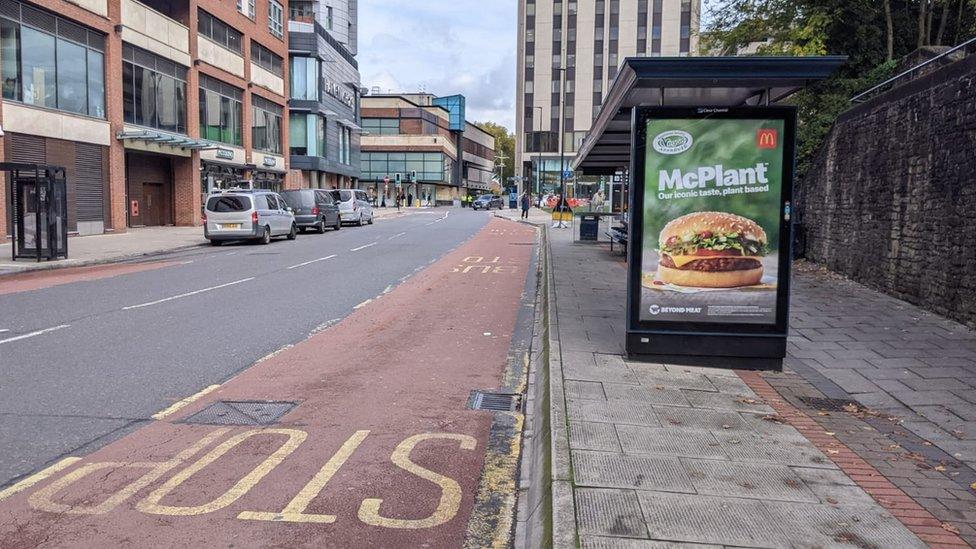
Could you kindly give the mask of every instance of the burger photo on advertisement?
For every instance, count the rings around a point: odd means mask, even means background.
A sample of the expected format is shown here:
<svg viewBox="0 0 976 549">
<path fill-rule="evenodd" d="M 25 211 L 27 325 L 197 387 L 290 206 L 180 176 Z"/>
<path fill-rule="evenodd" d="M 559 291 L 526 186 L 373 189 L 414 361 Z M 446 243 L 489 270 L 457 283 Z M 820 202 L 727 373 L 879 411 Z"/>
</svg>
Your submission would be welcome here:
<svg viewBox="0 0 976 549">
<path fill-rule="evenodd" d="M 734 214 L 719 212 L 696 212 L 676 218 L 665 225 L 660 235 L 659 265 L 657 273 L 658 280 L 663 283 L 686 287 L 713 288 L 734 288 L 760 284 L 764 271 L 761 260 L 767 253 L 767 236 L 763 228 L 754 221 Z"/>
</svg>

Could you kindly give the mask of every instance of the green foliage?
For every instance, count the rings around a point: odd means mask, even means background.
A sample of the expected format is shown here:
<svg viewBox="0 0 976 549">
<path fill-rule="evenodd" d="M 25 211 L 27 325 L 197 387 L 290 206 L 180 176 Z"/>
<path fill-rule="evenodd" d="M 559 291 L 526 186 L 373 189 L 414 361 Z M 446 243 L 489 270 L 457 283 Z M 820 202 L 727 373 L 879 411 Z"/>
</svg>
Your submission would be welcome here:
<svg viewBox="0 0 976 549">
<path fill-rule="evenodd" d="M 919 43 L 936 44 L 955 45 L 971 37 L 976 31 L 976 0 L 826 0 L 715 0 L 710 7 L 710 22 L 702 35 L 703 55 L 847 55 L 849 61 L 832 78 L 818 83 L 794 96 L 791 101 L 798 106 L 800 119 L 798 131 L 798 174 L 802 179 L 834 120 L 850 106 L 849 98 L 893 75 L 899 59 L 917 49 Z M 888 51 L 888 20 L 885 9 L 886 2 L 890 9 L 891 60 Z M 919 13 L 925 13 L 932 23 L 919 27 Z"/>
<path fill-rule="evenodd" d="M 496 158 L 501 155 L 505 155 L 504 163 L 504 167 L 502 171 L 502 184 L 504 185 L 507 181 L 509 177 L 514 175 L 515 150 L 515 141 L 514 134 L 510 133 L 507 128 L 499 124 L 490 121 L 474 123 L 480 128 L 493 136 L 495 140 L 495 150 Z M 496 167 L 498 163 L 496 159 Z"/>
</svg>

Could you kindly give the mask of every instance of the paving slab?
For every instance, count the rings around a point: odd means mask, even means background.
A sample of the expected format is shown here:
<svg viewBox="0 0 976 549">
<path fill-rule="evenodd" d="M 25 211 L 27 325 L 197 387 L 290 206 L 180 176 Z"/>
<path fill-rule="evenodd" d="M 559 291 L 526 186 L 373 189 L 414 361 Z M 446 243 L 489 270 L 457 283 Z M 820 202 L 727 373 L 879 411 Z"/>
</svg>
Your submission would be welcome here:
<svg viewBox="0 0 976 549">
<path fill-rule="evenodd" d="M 613 345 L 599 338 L 621 338 L 624 315 L 614 311 L 626 301 L 625 268 L 598 246 L 573 245 L 569 235 L 554 232 L 551 236 L 560 346 L 568 350 L 569 364 L 563 368 L 569 426 L 577 527 L 581 547 L 661 548 L 678 547 L 921 547 L 923 542 L 851 478 L 825 451 L 841 453 L 825 442 L 831 436 L 820 432 L 815 443 L 789 421 L 802 419 L 779 415 L 768 396 L 736 371 L 634 361 L 604 350 Z M 796 312 L 807 324 L 791 341 L 792 361 L 806 353 L 809 371 L 841 371 L 848 388 L 865 390 L 861 396 L 883 395 L 890 406 L 908 409 L 863 372 L 894 372 L 884 379 L 924 379 L 907 368 L 925 363 L 914 357 L 894 356 L 924 350 L 926 341 L 887 345 L 896 336 L 885 330 L 858 332 L 859 321 L 889 322 L 885 315 L 864 315 L 856 322 L 824 313 L 832 308 L 814 303 Z M 941 395 L 964 412 L 976 415 L 976 405 Z M 583 317 L 598 306 L 610 328 Z M 824 394 L 796 383 L 797 390 L 811 396 Z M 857 340 L 860 333 L 878 335 L 869 341 Z M 563 325 L 563 311 L 573 320 Z M 949 403 L 939 409 L 952 415 Z M 562 521 L 554 529 L 573 527 Z M 573 345 L 563 346 L 565 340 L 577 338 Z M 833 383 L 837 393 L 849 394 Z M 893 362 L 878 366 L 872 360 Z M 826 367 L 840 361 L 845 367 Z"/>
</svg>

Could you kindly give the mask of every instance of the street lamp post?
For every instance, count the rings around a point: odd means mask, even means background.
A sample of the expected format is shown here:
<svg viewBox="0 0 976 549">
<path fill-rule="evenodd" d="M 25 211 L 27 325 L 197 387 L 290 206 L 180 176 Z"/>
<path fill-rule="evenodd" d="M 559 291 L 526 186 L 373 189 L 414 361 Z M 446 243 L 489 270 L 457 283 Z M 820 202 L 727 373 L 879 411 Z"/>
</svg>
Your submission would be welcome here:
<svg viewBox="0 0 976 549">
<path fill-rule="evenodd" d="M 567 199 L 566 192 L 565 171 L 565 134 L 564 128 L 565 120 L 564 112 L 565 106 L 565 91 L 566 83 L 564 78 L 566 70 L 565 66 L 557 68 L 553 68 L 554 72 L 558 71 L 560 76 L 559 79 L 560 90 L 559 97 L 559 135 L 558 135 L 560 154 L 560 195 L 564 203 Z"/>
<path fill-rule="evenodd" d="M 535 190 L 536 195 L 540 195 L 542 183 L 541 179 L 543 171 L 542 168 L 542 157 L 540 144 L 536 142 L 536 146 L 538 155 L 537 170 Z M 543 113 L 543 107 L 539 106 L 535 106 L 532 110 L 539 110 L 539 115 L 537 118 L 539 124 L 539 130 L 535 131 L 535 123 L 533 126 L 534 134 L 534 138 L 538 138 L 538 133 L 541 133 L 541 126 L 542 128 L 541 120 Z"/>
</svg>

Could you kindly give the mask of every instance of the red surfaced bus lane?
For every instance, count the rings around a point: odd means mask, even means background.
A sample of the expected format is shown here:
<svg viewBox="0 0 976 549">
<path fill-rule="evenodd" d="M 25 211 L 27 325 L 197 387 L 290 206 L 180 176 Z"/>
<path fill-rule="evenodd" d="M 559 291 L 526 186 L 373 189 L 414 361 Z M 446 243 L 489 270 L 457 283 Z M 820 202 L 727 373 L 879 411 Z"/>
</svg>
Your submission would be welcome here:
<svg viewBox="0 0 976 549">
<path fill-rule="evenodd" d="M 5 547 L 228 547 L 458 547 L 462 544 L 484 464 L 492 413 L 466 409 L 470 390 L 500 387 L 536 237 L 531 227 L 495 219 L 471 239 L 390 292 L 361 307 L 343 321 L 260 362 L 224 384 L 157 415 L 158 420 L 80 460 L 62 462 L 0 492 L 0 546 Z M 218 422 L 244 418 L 252 425 L 195 424 L 184 421 L 220 402 L 226 403 L 211 419 Z M 275 422 L 273 414 L 288 410 Z"/>
</svg>

